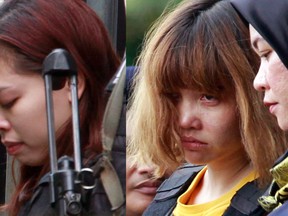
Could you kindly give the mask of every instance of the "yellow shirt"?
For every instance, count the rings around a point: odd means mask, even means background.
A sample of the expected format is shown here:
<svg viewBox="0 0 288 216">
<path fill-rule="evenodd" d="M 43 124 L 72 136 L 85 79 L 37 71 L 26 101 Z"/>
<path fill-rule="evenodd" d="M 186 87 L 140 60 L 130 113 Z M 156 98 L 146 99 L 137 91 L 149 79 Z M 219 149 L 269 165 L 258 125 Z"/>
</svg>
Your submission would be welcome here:
<svg viewBox="0 0 288 216">
<path fill-rule="evenodd" d="M 249 182 L 253 181 L 256 177 L 256 176 L 255 172 L 251 172 L 245 177 L 236 185 L 228 192 L 217 199 L 214 200 L 209 202 L 200 204 L 188 205 L 187 204 L 191 196 L 191 195 L 198 184 L 203 177 L 208 167 L 204 167 L 196 176 L 186 192 L 185 192 L 178 198 L 176 207 L 174 210 L 173 215 L 176 216 L 186 216 L 190 215 L 197 216 L 219 216 L 223 215 L 223 214 L 230 204 L 230 202 L 232 198 L 238 190 L 248 182 Z"/>
</svg>

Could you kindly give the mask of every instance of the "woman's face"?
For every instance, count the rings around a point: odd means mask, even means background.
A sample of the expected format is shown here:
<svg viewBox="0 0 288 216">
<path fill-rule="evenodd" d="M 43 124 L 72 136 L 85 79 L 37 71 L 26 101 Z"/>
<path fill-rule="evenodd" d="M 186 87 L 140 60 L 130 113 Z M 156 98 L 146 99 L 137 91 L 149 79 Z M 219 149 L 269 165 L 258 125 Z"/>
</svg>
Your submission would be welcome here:
<svg viewBox="0 0 288 216">
<path fill-rule="evenodd" d="M 21 71 L 21 73 L 16 72 L 15 68 L 11 66 L 11 62 L 0 59 L 0 129 L 1 141 L 5 146 L 9 154 L 14 156 L 21 162 L 26 165 L 35 166 L 42 165 L 49 151 L 48 148 L 48 138 L 46 114 L 46 108 L 44 84 L 42 76 L 38 74 Z M 69 93 L 69 88 L 65 86 L 63 89 L 53 92 L 55 124 L 55 130 L 59 129 L 70 116 L 71 114 L 71 110 L 68 99 Z"/>
<path fill-rule="evenodd" d="M 281 129 L 287 131 L 288 129 L 288 75 L 288 71 L 280 59 L 277 54 L 273 49 L 254 28 L 250 24 L 250 35 L 252 46 L 256 53 L 260 56 L 261 60 L 261 64 L 257 75 L 254 81 L 254 88 L 259 91 L 263 91 L 265 95 L 264 98 L 264 104 L 268 107 L 270 112 L 277 117 L 278 123 Z"/>
<path fill-rule="evenodd" d="M 177 94 L 173 95 L 174 99 L 173 99 L 179 113 L 179 120 L 181 144 L 187 161 L 193 164 L 216 164 L 220 165 L 236 158 L 243 157 L 245 154 L 241 140 L 239 128 L 239 121 L 237 113 L 236 104 L 234 97 L 230 96 L 217 97 L 205 92 L 187 89 L 181 89 Z"/>
<path fill-rule="evenodd" d="M 153 170 L 153 166 L 144 165 L 137 167 L 130 164 L 129 160 L 127 160 L 126 165 L 126 216 L 141 216 L 146 208 L 151 202 L 156 194 L 156 191 L 162 181 L 156 180 L 152 180 L 151 175 Z"/>
</svg>

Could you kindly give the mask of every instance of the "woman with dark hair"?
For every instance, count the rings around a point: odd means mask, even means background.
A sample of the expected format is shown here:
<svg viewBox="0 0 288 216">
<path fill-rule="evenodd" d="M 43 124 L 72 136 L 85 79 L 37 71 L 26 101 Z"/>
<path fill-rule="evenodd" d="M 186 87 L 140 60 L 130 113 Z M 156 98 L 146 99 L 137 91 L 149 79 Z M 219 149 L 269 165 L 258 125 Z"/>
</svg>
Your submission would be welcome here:
<svg viewBox="0 0 288 216">
<path fill-rule="evenodd" d="M 126 210 L 126 216 L 141 216 L 147 207 L 152 201 L 156 194 L 157 189 L 164 179 L 154 179 L 152 175 L 153 169 L 154 169 L 153 165 L 146 165 L 136 166 L 131 164 L 128 155 L 126 165 L 126 197 L 127 195 L 126 203 L 127 201 Z"/>
<path fill-rule="evenodd" d="M 83 162 L 84 166 L 89 166 L 102 151 L 101 136 L 101 125 L 106 102 L 105 93 L 105 87 L 116 72 L 119 65 L 119 60 L 112 48 L 106 29 L 94 11 L 81 0 L 64 0 L 58 1 L 36 0 L 7 0 L 0 7 L 0 128 L 1 140 L 10 155 L 14 156 L 20 163 L 20 178 L 17 182 L 16 188 L 11 200 L 4 208 L 9 211 L 9 215 L 49 215 L 53 212 L 50 206 L 47 186 L 41 185 L 41 178 L 50 171 L 44 84 L 41 74 L 43 61 L 50 52 L 57 48 L 62 48 L 67 50 L 75 60 L 78 70 L 78 89 L 80 124 L 81 146 L 84 158 Z M 58 156 L 73 156 L 73 144 L 71 110 L 71 97 L 68 81 L 65 81 L 65 85 L 61 90 L 53 91 L 57 152 Z M 101 185 L 97 185 L 93 193 L 89 213 L 93 215 L 112 215 L 109 202 L 106 196 L 102 194 L 103 190 Z M 125 183 L 125 169 L 121 169 L 120 178 L 123 188 Z M 125 147 L 125 139 L 120 141 Z M 117 165 L 117 156 L 113 162 Z"/>
<path fill-rule="evenodd" d="M 151 164 L 144 164 L 136 166 L 133 162 L 132 164 L 131 155 L 127 154 L 126 169 L 126 216 L 141 216 L 147 207 L 152 201 L 156 194 L 157 189 L 160 185 L 163 182 L 164 178 L 160 179 L 153 179 L 153 171 L 155 168 L 155 166 Z M 134 67 L 127 67 L 127 72 L 126 70 L 127 76 L 130 72 L 131 82 L 132 82 L 133 77 L 138 69 Z M 134 125 L 128 124 L 126 126 L 127 144 L 129 144 L 130 128 Z M 133 89 L 130 89 L 131 93 L 133 92 Z M 127 117 L 129 114 L 127 112 Z"/>
<path fill-rule="evenodd" d="M 128 153 L 134 156 L 134 163 L 145 163 L 150 162 L 156 165 L 155 177 L 161 177 L 165 171 L 169 173 L 174 171 L 170 178 L 161 185 L 152 203 L 146 210 L 144 215 L 173 215 L 177 216 L 190 215 L 204 216 L 225 215 L 264 215 L 265 213 L 257 202 L 261 189 L 266 188 L 271 180 L 269 169 L 274 160 L 283 153 L 287 145 L 285 135 L 278 127 L 276 123 L 266 108 L 261 106 L 261 94 L 253 90 L 252 82 L 259 66 L 259 60 L 253 51 L 249 42 L 249 31 L 231 5 L 229 1 L 213 0 L 188 0 L 183 2 L 172 11 L 164 14 L 149 33 L 139 60 L 139 72 L 136 76 L 134 89 L 127 123 L 132 125 L 129 138 Z M 187 165 L 179 167 L 185 161 L 198 166 Z"/>
<path fill-rule="evenodd" d="M 257 91 L 264 92 L 263 104 L 269 108 L 270 113 L 276 117 L 280 128 L 284 131 L 288 131 L 288 44 L 288 17 L 287 13 L 288 7 L 288 1 L 282 0 L 260 0 L 256 1 L 252 0 L 232 0 L 231 2 L 234 7 L 249 24 L 251 45 L 261 59 L 261 63 L 256 77 L 254 81 L 254 86 Z M 288 197 L 287 193 L 288 187 L 288 175 L 287 160 L 288 152 L 279 159 L 271 170 L 274 179 L 269 196 L 262 196 L 259 200 L 264 209 L 269 212 L 275 209 L 270 215 L 287 215 L 288 207 Z"/>
</svg>

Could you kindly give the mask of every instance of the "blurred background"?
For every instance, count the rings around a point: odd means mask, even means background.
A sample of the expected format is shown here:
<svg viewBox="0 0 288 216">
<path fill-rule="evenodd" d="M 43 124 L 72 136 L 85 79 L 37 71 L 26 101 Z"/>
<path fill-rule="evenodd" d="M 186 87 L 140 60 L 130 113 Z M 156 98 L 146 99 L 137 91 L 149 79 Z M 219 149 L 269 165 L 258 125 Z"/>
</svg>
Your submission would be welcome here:
<svg viewBox="0 0 288 216">
<path fill-rule="evenodd" d="M 149 28 L 153 23 L 162 13 L 164 9 L 173 7 L 173 6 L 182 0 L 126 0 L 127 5 L 126 10 L 126 48 L 127 66 L 135 65 L 136 61 L 138 55 L 141 50 L 141 45 L 143 41 L 145 35 Z"/>
</svg>

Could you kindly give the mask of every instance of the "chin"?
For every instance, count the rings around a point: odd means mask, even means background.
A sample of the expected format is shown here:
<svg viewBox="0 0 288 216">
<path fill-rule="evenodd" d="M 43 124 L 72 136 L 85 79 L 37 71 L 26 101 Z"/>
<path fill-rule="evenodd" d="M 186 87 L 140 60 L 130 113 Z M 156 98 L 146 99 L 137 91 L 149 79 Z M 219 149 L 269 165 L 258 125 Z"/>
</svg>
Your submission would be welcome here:
<svg viewBox="0 0 288 216">
<path fill-rule="evenodd" d="M 288 131 L 288 125 L 284 125 L 284 126 L 279 125 L 281 129 L 281 130 L 286 131 Z"/>
<path fill-rule="evenodd" d="M 141 216 L 145 210 L 149 205 L 152 201 L 153 200 L 151 200 L 147 202 L 147 199 L 146 201 L 141 200 L 141 197 L 139 200 L 139 197 L 134 197 L 136 198 L 132 200 L 134 201 L 126 201 L 126 216 Z"/>
<path fill-rule="evenodd" d="M 283 119 L 282 118 L 282 122 L 281 120 L 280 122 L 278 118 L 278 124 L 281 129 L 281 130 L 286 131 L 288 131 L 288 118 L 286 119 L 287 118 Z"/>
<path fill-rule="evenodd" d="M 23 165 L 34 167 L 41 166 L 45 165 L 44 164 L 44 162 L 42 161 L 33 160 L 29 159 L 31 160 L 24 158 L 16 158 L 17 161 Z"/>
<path fill-rule="evenodd" d="M 200 159 L 198 160 L 194 158 L 191 160 L 187 159 L 186 161 L 191 164 L 196 165 L 201 165 L 199 166 L 203 165 L 206 165 L 208 163 L 202 162 L 204 161 Z"/>
<path fill-rule="evenodd" d="M 185 158 L 187 162 L 192 164 L 195 165 L 204 165 L 207 163 L 203 160 L 203 156 L 201 155 L 196 155 L 195 153 L 193 154 L 189 153 L 185 153 Z"/>
</svg>

